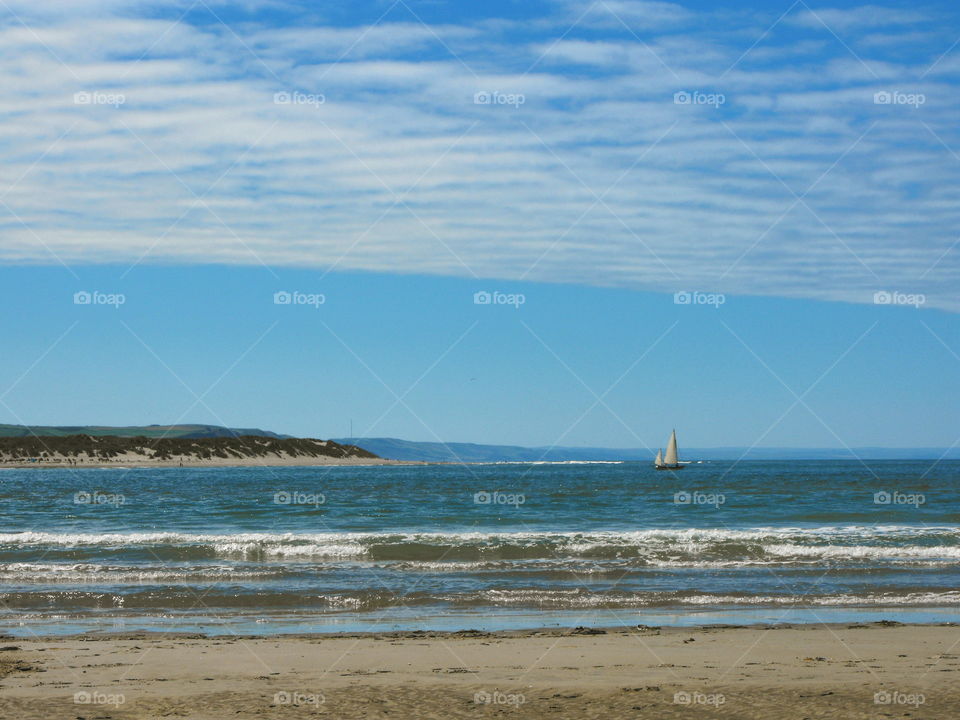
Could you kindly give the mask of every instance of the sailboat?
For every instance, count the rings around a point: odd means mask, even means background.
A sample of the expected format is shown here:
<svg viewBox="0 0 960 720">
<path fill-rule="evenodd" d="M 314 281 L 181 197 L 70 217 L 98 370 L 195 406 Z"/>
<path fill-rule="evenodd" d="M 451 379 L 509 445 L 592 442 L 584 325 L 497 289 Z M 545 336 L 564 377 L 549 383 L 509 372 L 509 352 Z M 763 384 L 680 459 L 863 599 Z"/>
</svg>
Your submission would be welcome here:
<svg viewBox="0 0 960 720">
<path fill-rule="evenodd" d="M 658 470 L 679 470 L 685 466 L 679 463 L 677 443 L 675 430 L 673 430 L 669 439 L 665 456 L 661 454 L 659 449 L 655 461 L 655 468 Z"/>
</svg>

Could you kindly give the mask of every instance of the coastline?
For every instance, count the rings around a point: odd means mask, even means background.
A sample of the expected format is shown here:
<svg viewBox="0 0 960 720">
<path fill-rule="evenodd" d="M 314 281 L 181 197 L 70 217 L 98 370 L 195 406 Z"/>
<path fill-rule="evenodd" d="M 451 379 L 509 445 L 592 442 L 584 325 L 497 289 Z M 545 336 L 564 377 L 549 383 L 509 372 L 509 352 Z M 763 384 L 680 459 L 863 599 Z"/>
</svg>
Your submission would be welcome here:
<svg viewBox="0 0 960 720">
<path fill-rule="evenodd" d="M 287 457 L 280 457 L 275 455 L 252 458 L 224 458 L 177 460 L 153 460 L 138 456 L 131 458 L 119 458 L 115 460 L 100 460 L 75 464 L 64 462 L 49 461 L 33 463 L 24 463 L 0 461 L 0 469 L 67 469 L 71 470 L 117 468 L 219 468 L 242 467 L 303 467 L 350 466 L 379 466 L 383 465 L 400 466 L 417 466 L 431 464 L 426 462 L 393 460 L 382 458 Z"/>
<path fill-rule="evenodd" d="M 69 634 L 44 634 L 40 623 L 32 627 L 29 635 L 15 635 L 0 629 L 0 642 L 7 645 L 28 642 L 79 641 L 83 642 L 186 639 L 212 641 L 256 641 L 299 640 L 310 641 L 347 639 L 378 640 L 452 639 L 467 638 L 521 639 L 538 637 L 553 638 L 631 635 L 646 637 L 681 635 L 686 637 L 691 633 L 712 633 L 734 631 L 763 633 L 786 630 L 799 632 L 853 630 L 895 630 L 943 628 L 957 644 L 956 653 L 960 660 L 960 622 L 904 622 L 885 619 L 874 621 L 843 621 L 815 623 L 786 621 L 782 622 L 745 624 L 735 623 L 669 624 L 654 625 L 538 626 L 497 630 L 480 630 L 473 628 L 443 629 L 333 631 L 252 634 L 242 633 L 219 634 L 185 630 L 136 630 L 86 631 Z"/>
<path fill-rule="evenodd" d="M 640 718 L 792 718 L 960 717 L 960 627 L 953 625 L 870 624 L 745 627 L 735 626 L 556 629 L 494 632 L 388 632 L 254 637 L 140 632 L 51 638 L 4 638 L 0 656 L 0 715 L 27 719 L 92 717 L 141 718 L 168 716 L 195 718 L 271 717 L 474 718 L 495 714 L 519 718 L 635 717 Z"/>
</svg>

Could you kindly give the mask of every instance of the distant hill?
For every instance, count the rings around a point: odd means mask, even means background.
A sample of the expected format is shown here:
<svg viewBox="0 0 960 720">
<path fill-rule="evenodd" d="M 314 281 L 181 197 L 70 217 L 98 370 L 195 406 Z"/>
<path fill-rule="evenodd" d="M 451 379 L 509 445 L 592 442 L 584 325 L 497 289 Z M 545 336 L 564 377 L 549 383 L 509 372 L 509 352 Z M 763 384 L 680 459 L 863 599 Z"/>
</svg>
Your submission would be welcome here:
<svg viewBox="0 0 960 720">
<path fill-rule="evenodd" d="M 653 452 L 643 448 L 556 447 L 552 448 L 468 443 L 417 442 L 393 438 L 341 438 L 329 441 L 343 445 L 355 445 L 381 458 L 420 462 L 509 462 L 564 461 L 653 461 Z M 0 438 L 64 438 L 74 436 L 152 439 L 179 440 L 223 439 L 253 437 L 279 440 L 294 439 L 289 436 L 254 428 L 230 428 L 221 426 L 196 424 L 132 426 L 32 426 L 0 424 Z M 718 447 L 710 448 L 685 447 L 681 445 L 681 460 L 734 460 L 742 458 L 750 460 L 859 459 L 914 459 L 919 460 L 960 459 L 960 448 L 889 448 L 861 447 L 850 450 L 833 448 Z"/>
<path fill-rule="evenodd" d="M 359 438 L 353 440 L 339 439 L 335 442 L 350 442 L 358 445 L 385 458 L 435 462 L 483 462 L 540 460 L 543 450 L 518 446 L 506 446 L 465 443 L 416 442 L 390 438 Z M 553 456 L 545 459 L 555 459 Z"/>
<path fill-rule="evenodd" d="M 276 438 L 286 438 L 290 436 L 275 433 L 258 429 L 244 428 L 227 428 L 222 426 L 193 424 L 172 425 L 124 426 L 119 427 L 103 426 L 32 426 L 0 424 L 0 437 L 61 437 L 73 435 L 157 438 L 179 438 L 190 439 L 252 436 Z"/>
<path fill-rule="evenodd" d="M 458 443 L 419 442 L 390 438 L 351 438 L 335 440 L 358 445 L 384 458 L 411 461 L 445 462 L 518 462 L 553 461 L 653 461 L 653 453 L 645 448 L 556 447 L 552 448 Z M 919 460 L 960 459 L 960 448 L 853 448 L 852 452 L 845 449 L 825 448 L 749 448 L 741 447 L 687 448 L 681 446 L 681 460 L 735 460 L 742 457 L 751 460 L 857 459 L 915 459 Z"/>
<path fill-rule="evenodd" d="M 57 436 L 0 437 L 0 462 L 18 464 L 47 464 L 51 463 L 86 464 L 98 464 L 106 462 L 157 463 L 225 462 L 239 464 L 249 460 L 258 460 L 267 463 L 272 460 L 355 460 L 378 459 L 376 455 L 353 445 L 307 438 L 276 438 L 257 436 L 189 438 L 162 438 L 77 435 Z"/>
</svg>

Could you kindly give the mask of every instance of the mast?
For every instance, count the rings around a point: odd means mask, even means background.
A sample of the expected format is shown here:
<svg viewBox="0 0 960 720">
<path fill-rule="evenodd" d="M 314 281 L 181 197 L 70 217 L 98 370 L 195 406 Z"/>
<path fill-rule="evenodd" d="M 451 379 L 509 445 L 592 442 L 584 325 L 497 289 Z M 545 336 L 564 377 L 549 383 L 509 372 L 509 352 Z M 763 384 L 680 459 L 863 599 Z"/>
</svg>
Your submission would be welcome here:
<svg viewBox="0 0 960 720">
<path fill-rule="evenodd" d="M 675 430 L 673 430 L 669 440 L 664 461 L 665 465 L 678 465 L 678 450 Z"/>
</svg>

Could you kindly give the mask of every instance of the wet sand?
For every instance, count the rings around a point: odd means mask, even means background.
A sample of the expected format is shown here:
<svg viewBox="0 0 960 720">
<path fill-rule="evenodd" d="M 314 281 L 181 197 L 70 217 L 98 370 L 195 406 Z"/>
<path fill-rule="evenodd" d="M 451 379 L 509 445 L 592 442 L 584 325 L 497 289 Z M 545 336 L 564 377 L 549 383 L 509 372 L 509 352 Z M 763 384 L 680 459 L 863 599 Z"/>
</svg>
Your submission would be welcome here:
<svg viewBox="0 0 960 720">
<path fill-rule="evenodd" d="M 843 718 L 960 718 L 960 626 L 908 626 L 879 624 L 823 626 L 567 630 L 484 633 L 399 633 L 241 638 L 139 634 L 108 637 L 8 638 L 0 641 L 0 718 L 40 719 L 308 717 L 355 718 L 753 718 L 762 719 Z"/>
</svg>

